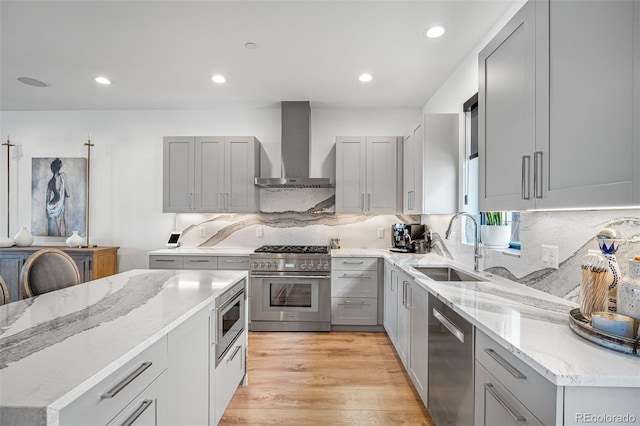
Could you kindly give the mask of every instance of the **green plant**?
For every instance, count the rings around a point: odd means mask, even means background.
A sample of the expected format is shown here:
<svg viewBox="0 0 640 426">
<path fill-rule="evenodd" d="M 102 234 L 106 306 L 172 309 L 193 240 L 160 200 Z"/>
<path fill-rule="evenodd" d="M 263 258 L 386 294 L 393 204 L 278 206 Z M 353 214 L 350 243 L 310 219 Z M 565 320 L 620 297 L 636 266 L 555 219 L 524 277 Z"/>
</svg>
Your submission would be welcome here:
<svg viewBox="0 0 640 426">
<path fill-rule="evenodd" d="M 481 212 L 482 218 L 482 223 L 486 225 L 495 226 L 499 226 L 508 225 L 508 217 L 507 212 L 502 211 L 502 212 Z"/>
</svg>

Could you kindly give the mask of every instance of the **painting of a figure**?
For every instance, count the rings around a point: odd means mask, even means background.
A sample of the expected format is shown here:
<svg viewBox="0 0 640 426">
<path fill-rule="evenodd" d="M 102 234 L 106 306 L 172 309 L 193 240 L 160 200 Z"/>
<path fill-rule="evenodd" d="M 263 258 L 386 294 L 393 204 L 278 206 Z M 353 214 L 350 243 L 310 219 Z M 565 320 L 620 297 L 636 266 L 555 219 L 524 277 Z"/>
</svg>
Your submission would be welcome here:
<svg viewBox="0 0 640 426">
<path fill-rule="evenodd" d="M 86 158 L 32 158 L 32 234 L 40 236 L 69 236 L 74 230 L 84 235 L 86 216 Z"/>
</svg>

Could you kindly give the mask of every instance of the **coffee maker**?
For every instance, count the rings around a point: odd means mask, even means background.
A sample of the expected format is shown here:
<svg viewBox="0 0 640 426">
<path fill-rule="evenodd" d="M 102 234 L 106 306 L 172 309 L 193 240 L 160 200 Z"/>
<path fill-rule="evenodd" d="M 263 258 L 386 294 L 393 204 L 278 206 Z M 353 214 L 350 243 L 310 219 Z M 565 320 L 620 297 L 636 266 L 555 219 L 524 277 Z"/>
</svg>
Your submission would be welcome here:
<svg viewBox="0 0 640 426">
<path fill-rule="evenodd" d="M 392 245 L 391 251 L 411 253 L 415 252 L 414 240 L 422 240 L 426 238 L 425 233 L 425 225 L 419 224 L 411 224 L 397 223 L 392 225 L 391 235 Z"/>
</svg>

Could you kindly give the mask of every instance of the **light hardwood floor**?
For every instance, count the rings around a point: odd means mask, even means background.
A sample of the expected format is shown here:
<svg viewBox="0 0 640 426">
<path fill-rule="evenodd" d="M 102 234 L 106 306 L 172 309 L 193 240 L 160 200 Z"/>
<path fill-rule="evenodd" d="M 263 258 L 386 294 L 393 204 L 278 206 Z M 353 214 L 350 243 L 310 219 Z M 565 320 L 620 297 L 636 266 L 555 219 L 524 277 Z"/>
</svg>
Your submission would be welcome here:
<svg viewBox="0 0 640 426">
<path fill-rule="evenodd" d="M 334 425 L 338 424 L 359 425 L 396 425 L 400 424 L 435 425 L 413 387 L 385 333 L 332 332 L 328 333 L 280 333 L 250 332 L 249 337 L 248 370 L 249 385 L 238 389 L 221 421 L 221 425 L 244 424 L 256 424 Z"/>
</svg>

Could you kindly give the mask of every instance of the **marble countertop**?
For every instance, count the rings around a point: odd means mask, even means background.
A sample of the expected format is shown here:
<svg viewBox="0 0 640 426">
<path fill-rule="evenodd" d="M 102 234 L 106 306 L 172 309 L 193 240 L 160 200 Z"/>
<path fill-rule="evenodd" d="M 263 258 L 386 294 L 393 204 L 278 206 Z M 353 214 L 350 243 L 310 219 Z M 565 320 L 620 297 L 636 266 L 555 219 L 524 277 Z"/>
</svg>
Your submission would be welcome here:
<svg viewBox="0 0 640 426">
<path fill-rule="evenodd" d="M 54 292 L 0 306 L 0 408 L 14 407 L 46 408 L 59 410 L 164 336 L 214 300 L 217 295 L 247 276 L 246 271 L 133 270 Z"/>
<path fill-rule="evenodd" d="M 640 387 L 640 357 L 616 352 L 591 343 L 575 334 L 569 327 L 568 312 L 578 305 L 566 300 L 499 277 L 484 273 L 474 274 L 488 281 L 480 282 L 458 282 L 448 283 L 434 281 L 417 271 L 414 266 L 450 265 L 469 272 L 467 267 L 447 260 L 434 254 L 419 255 L 415 254 L 400 254 L 382 250 L 368 250 L 368 256 L 381 256 L 413 276 L 417 282 L 452 308 L 470 322 L 553 383 L 560 386 Z M 333 251 L 332 255 L 338 257 L 367 256 L 366 249 L 342 249 Z"/>
<path fill-rule="evenodd" d="M 254 252 L 255 248 L 230 248 L 196 247 L 180 247 L 173 249 L 161 249 L 148 252 L 149 255 L 180 255 L 187 256 L 191 255 L 204 256 L 247 256 Z"/>
</svg>

